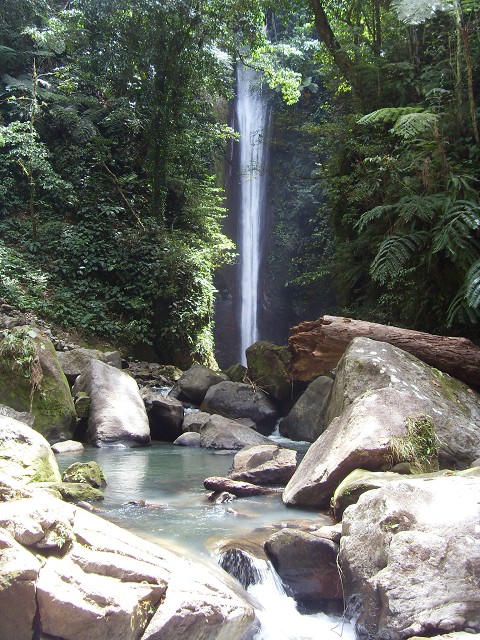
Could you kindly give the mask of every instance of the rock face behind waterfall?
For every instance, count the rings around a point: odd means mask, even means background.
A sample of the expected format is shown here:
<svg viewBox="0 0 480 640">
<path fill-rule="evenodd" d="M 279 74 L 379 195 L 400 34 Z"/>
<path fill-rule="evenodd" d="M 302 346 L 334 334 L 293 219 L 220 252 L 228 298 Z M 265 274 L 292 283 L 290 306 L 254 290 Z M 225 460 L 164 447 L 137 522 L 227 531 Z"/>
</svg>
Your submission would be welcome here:
<svg viewBox="0 0 480 640">
<path fill-rule="evenodd" d="M 92 360 L 82 374 L 77 379 L 73 388 L 74 394 L 84 390 L 91 399 L 91 407 L 88 422 L 88 436 L 93 446 L 141 446 L 150 444 L 150 431 L 146 411 L 136 383 L 128 374 L 98 360 Z"/>
<path fill-rule="evenodd" d="M 310 448 L 284 492 L 284 502 L 289 505 L 301 505 L 328 508 L 330 500 L 337 486 L 354 469 L 378 470 L 391 461 L 391 436 L 406 436 L 406 419 L 428 415 L 432 417 L 439 443 L 439 455 L 441 466 L 449 468 L 465 468 L 480 456 L 480 404 L 478 395 L 463 384 L 437 371 L 396 347 L 364 338 L 357 338 L 351 344 L 340 363 L 332 392 L 329 415 L 335 418 Z"/>
<path fill-rule="evenodd" d="M 356 504 L 347 508 L 343 520 L 343 534 L 340 545 L 340 562 L 344 578 L 348 611 L 357 619 L 357 633 L 360 638 L 375 638 L 379 640 L 401 640 L 416 635 L 432 635 L 467 629 L 480 631 L 480 544 L 479 513 L 480 478 L 450 477 L 430 479 L 403 479 L 382 488 L 364 493 Z"/>
<path fill-rule="evenodd" d="M 231 419 L 242 418 L 250 418 L 256 425 L 258 430 L 264 433 L 271 433 L 278 416 L 278 411 L 274 404 L 264 392 L 248 384 L 225 381 L 210 387 L 200 408 L 203 411 L 224 416 Z"/>
</svg>

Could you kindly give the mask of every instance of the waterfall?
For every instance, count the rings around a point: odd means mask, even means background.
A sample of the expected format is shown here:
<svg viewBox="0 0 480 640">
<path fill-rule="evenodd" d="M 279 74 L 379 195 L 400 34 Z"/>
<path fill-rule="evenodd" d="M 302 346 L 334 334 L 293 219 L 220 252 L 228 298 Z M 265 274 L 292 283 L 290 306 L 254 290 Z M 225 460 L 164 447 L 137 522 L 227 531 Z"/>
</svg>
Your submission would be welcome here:
<svg viewBox="0 0 480 640">
<path fill-rule="evenodd" d="M 288 596 L 279 577 L 268 560 L 258 558 L 243 549 L 229 549 L 217 558 L 219 565 L 241 583 L 260 605 L 257 614 L 261 626 L 254 640 L 340 640 L 355 640 L 355 634 L 352 625 L 338 617 L 321 613 L 306 615 L 298 612 L 294 599 Z"/>
<path fill-rule="evenodd" d="M 240 282 L 241 299 L 240 312 L 240 359 L 245 364 L 245 349 L 259 338 L 258 323 L 259 275 L 261 259 L 261 241 L 262 221 L 265 205 L 265 186 L 266 182 L 268 110 L 266 99 L 258 89 L 259 75 L 256 71 L 237 64 L 237 85 L 236 118 L 238 131 L 240 135 L 239 150 L 240 178 L 240 224 L 239 245 L 241 265 Z"/>
</svg>

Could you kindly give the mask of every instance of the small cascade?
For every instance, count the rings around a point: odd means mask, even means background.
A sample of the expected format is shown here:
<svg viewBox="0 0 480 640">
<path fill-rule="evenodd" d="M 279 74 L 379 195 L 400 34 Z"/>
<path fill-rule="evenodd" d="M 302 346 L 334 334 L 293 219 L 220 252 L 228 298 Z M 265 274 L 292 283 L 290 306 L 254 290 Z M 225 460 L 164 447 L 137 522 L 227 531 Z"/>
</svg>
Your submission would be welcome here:
<svg viewBox="0 0 480 640">
<path fill-rule="evenodd" d="M 241 292 L 240 311 L 240 358 L 245 365 L 245 349 L 259 338 L 258 322 L 259 276 L 262 250 L 261 243 L 261 235 L 265 206 L 265 192 L 266 180 L 268 111 L 266 99 L 258 89 L 259 73 L 240 64 L 237 67 L 237 85 L 236 116 L 237 128 L 240 135 L 239 150 L 240 178 L 240 229 L 239 246 L 241 261 L 240 288 Z"/>
<path fill-rule="evenodd" d="M 279 577 L 268 560 L 255 557 L 246 551 L 238 548 L 232 548 L 220 555 L 218 559 L 220 566 L 241 583 L 260 605 L 257 614 L 261 626 L 254 640 L 340 640 L 355 640 L 355 634 L 352 625 L 340 618 L 322 613 L 308 615 L 300 613 L 293 598 L 288 596 Z"/>
</svg>

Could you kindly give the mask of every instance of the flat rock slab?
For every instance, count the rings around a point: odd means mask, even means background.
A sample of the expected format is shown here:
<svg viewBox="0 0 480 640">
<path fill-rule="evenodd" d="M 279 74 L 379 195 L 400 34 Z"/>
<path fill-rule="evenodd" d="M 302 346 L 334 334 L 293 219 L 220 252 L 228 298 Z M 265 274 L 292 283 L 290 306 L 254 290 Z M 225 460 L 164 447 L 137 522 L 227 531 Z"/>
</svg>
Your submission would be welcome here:
<svg viewBox="0 0 480 640">
<path fill-rule="evenodd" d="M 227 492 L 239 497 L 246 497 L 258 495 L 265 495 L 275 493 L 279 490 L 268 487 L 259 486 L 246 482 L 239 481 L 224 477 L 210 477 L 204 480 L 204 487 L 209 490 L 216 492 Z"/>
</svg>

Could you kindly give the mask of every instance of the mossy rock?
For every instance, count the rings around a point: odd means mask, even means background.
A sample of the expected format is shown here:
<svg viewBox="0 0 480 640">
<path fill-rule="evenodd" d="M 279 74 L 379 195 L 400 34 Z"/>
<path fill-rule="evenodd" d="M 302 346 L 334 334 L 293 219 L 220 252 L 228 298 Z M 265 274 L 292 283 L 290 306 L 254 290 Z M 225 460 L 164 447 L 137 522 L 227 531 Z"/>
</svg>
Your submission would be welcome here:
<svg viewBox="0 0 480 640">
<path fill-rule="evenodd" d="M 70 502 L 89 501 L 96 501 L 103 500 L 104 498 L 103 492 L 96 488 L 85 482 L 41 482 L 30 485 L 34 488 L 39 488 L 58 491 L 64 500 Z"/>
<path fill-rule="evenodd" d="M 38 433 L 26 424 L 6 416 L 0 416 L 0 471 L 2 475 L 16 480 L 25 485 L 30 482 L 60 481 L 61 477 L 55 457 L 48 442 Z"/>
<path fill-rule="evenodd" d="M 238 362 L 237 364 L 231 365 L 224 373 L 234 382 L 245 382 L 245 377 L 247 373 L 247 368 Z"/>
<path fill-rule="evenodd" d="M 66 483 L 86 483 L 95 488 L 105 487 L 107 483 L 103 472 L 99 465 L 94 461 L 87 462 L 78 462 L 74 463 L 67 468 L 63 474 L 62 480 Z"/>
<path fill-rule="evenodd" d="M 246 354 L 248 369 L 248 376 L 251 382 L 260 388 L 276 400 L 282 401 L 286 399 L 291 395 L 292 389 L 292 384 L 287 372 L 289 367 L 290 357 L 286 346 L 279 346 L 267 341 L 258 341 L 252 345 L 246 350 Z"/>
<path fill-rule="evenodd" d="M 37 383 L 32 397 L 32 386 L 28 366 L 20 363 L 21 358 L 14 355 L 5 356 L 3 353 L 0 362 L 0 402 L 20 412 L 31 412 L 35 417 L 33 428 L 42 435 L 51 443 L 72 438 L 76 422 L 76 416 L 73 401 L 67 380 L 60 367 L 54 346 L 48 338 L 37 329 L 30 327 L 23 327 L 19 330 L 10 332 L 8 337 L 18 341 L 19 350 L 30 341 L 34 347 L 38 358 L 38 370 Z"/>
</svg>

